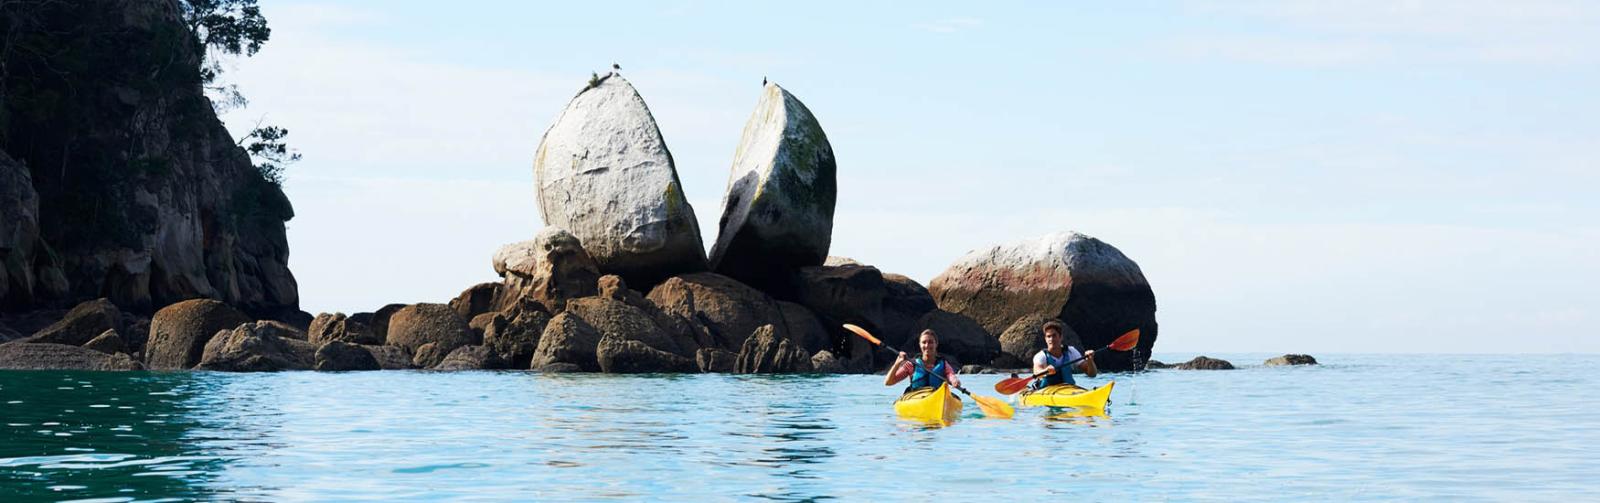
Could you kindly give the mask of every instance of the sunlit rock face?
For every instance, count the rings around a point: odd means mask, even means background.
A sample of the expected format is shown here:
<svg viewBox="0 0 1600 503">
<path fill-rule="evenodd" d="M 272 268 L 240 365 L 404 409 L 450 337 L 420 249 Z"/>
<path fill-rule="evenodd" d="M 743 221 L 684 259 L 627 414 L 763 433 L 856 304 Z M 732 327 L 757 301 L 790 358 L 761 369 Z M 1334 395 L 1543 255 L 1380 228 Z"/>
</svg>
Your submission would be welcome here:
<svg viewBox="0 0 1600 503">
<path fill-rule="evenodd" d="M 717 272 L 784 297 L 783 289 L 801 267 L 823 265 L 830 246 L 833 214 L 837 195 L 836 160 L 827 138 L 815 116 L 795 96 L 775 84 L 768 84 L 758 105 L 745 126 L 737 149 L 724 200 L 719 233 L 710 255 L 710 266 Z"/>
<path fill-rule="evenodd" d="M 610 75 L 596 80 L 578 94 L 559 115 L 541 140 L 534 162 L 537 195 L 544 224 L 564 228 L 576 236 L 604 273 L 621 275 L 631 284 L 646 288 L 672 275 L 706 270 L 705 254 L 694 212 L 685 197 L 671 155 L 646 104 L 635 88 L 620 76 Z"/>
</svg>

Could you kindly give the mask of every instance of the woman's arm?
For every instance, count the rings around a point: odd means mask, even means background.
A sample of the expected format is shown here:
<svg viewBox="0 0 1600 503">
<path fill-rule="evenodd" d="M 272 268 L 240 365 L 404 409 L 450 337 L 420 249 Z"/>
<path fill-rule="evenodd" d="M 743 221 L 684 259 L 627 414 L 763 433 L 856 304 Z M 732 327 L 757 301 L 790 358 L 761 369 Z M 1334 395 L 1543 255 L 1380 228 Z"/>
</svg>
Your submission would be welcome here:
<svg viewBox="0 0 1600 503">
<path fill-rule="evenodd" d="M 890 367 L 886 374 L 884 382 L 885 386 L 892 386 L 907 378 L 911 373 L 908 367 L 909 363 L 906 359 L 906 353 L 900 352 L 895 361 Z"/>
</svg>

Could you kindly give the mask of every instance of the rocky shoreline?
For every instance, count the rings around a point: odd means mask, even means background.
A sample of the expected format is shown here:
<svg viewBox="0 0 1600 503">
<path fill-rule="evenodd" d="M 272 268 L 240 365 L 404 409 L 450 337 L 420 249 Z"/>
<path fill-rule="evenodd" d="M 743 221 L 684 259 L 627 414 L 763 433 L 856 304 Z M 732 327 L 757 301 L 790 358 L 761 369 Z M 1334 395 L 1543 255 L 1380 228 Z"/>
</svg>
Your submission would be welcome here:
<svg viewBox="0 0 1600 503">
<path fill-rule="evenodd" d="M 199 83 L 188 74 L 151 82 L 138 76 L 171 69 L 131 55 L 171 53 L 187 72 L 200 66 L 190 45 L 160 45 L 161 37 L 185 29 L 171 0 L 70 5 L 120 14 L 81 19 L 83 26 L 39 26 L 40 41 L 62 33 L 118 33 L 119 39 L 87 50 L 128 52 L 123 68 L 107 68 L 93 79 L 32 81 L 28 75 L 6 74 L 5 110 L 49 106 L 48 112 L 0 122 L 0 291 L 0 368 L 37 368 L 259 371 L 417 369 L 525 369 L 552 372 L 864 373 L 880 370 L 894 358 L 841 329 L 843 322 L 865 327 L 890 345 L 913 349 L 917 332 L 934 329 L 946 358 L 975 368 L 1021 368 L 1042 345 L 1038 328 L 1049 319 L 1064 321 L 1070 344 L 1093 349 L 1134 328 L 1143 334 L 1134 352 L 1103 352 L 1096 358 L 1102 371 L 1141 370 L 1158 337 L 1155 296 L 1137 264 L 1112 245 L 1076 232 L 1061 232 L 972 251 L 927 284 L 830 254 L 839 165 L 821 123 L 793 92 L 767 82 L 738 142 L 723 199 L 718 233 L 709 254 L 667 144 L 641 94 L 620 74 L 595 75 L 554 119 L 533 154 L 532 183 L 545 227 L 528 240 L 502 246 L 489 261 L 500 281 L 473 285 L 448 302 L 386 305 L 367 312 L 317 314 L 301 312 L 283 227 L 294 211 L 274 180 L 262 180 L 211 110 Z M 105 129 L 78 148 L 96 153 L 84 160 L 49 139 L 77 124 L 51 118 L 88 115 Z M 46 85 L 73 88 L 76 101 L 50 101 L 27 93 Z M 83 179 L 107 158 L 120 167 L 114 179 Z M 84 198 L 95 198 L 93 215 L 79 216 Z"/>
</svg>

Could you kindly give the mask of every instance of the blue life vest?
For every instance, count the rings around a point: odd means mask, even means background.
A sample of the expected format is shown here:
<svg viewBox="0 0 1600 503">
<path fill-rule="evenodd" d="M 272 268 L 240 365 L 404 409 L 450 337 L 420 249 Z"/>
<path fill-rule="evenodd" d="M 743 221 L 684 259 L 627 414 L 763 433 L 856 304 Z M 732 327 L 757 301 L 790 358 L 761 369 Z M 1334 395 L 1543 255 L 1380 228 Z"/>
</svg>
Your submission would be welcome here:
<svg viewBox="0 0 1600 503">
<path fill-rule="evenodd" d="M 1034 389 L 1041 389 L 1047 386 L 1059 384 L 1075 384 L 1072 374 L 1072 369 L 1068 367 L 1070 351 L 1064 350 L 1062 355 L 1059 359 L 1053 356 L 1046 350 L 1041 350 L 1045 357 L 1046 364 L 1056 369 L 1056 372 L 1035 381 L 1033 384 Z"/>
<path fill-rule="evenodd" d="M 936 373 L 937 377 L 929 375 L 929 370 L 925 369 L 924 361 L 919 357 L 914 360 L 914 370 L 909 385 L 909 389 L 915 389 L 925 387 L 936 387 L 945 382 L 945 377 L 947 373 L 947 368 L 946 363 L 941 357 L 931 372 Z"/>
</svg>

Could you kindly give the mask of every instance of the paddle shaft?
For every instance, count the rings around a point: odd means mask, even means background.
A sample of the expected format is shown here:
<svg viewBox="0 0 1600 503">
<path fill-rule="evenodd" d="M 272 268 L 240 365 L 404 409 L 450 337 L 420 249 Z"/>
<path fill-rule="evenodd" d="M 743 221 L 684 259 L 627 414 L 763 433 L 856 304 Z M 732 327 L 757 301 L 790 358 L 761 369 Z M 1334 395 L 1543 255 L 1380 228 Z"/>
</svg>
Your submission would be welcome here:
<svg viewBox="0 0 1600 503">
<path fill-rule="evenodd" d="M 1053 371 L 1036 372 L 1024 379 L 1029 382 L 1049 375 L 1053 373 Z M 1085 355 L 1072 360 L 1062 366 L 1068 367 L 1066 371 L 1070 373 L 1072 366 L 1090 357 L 1092 355 Z M 1106 349 L 1110 348 L 1110 344 L 1092 351 L 1095 353 L 1106 350 Z"/>
</svg>

